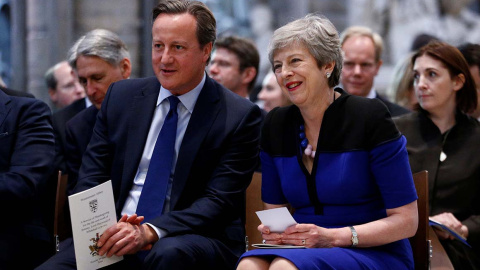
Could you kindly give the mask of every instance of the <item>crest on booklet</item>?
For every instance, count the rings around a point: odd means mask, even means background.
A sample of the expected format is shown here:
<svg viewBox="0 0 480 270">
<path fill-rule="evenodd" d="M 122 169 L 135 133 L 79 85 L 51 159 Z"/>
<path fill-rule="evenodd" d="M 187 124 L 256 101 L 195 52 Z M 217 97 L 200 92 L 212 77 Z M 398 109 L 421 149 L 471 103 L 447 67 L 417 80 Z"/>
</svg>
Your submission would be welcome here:
<svg viewBox="0 0 480 270">
<path fill-rule="evenodd" d="M 95 213 L 98 209 L 98 203 L 97 199 L 95 199 L 89 202 L 90 210 L 91 212 Z"/>
</svg>

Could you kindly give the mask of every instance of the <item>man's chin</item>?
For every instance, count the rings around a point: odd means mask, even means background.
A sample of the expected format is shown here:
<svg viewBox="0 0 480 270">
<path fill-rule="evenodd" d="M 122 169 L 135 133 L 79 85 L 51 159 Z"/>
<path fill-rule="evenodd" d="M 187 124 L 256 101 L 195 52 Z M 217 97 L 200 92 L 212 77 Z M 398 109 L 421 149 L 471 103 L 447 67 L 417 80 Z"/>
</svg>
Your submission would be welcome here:
<svg viewBox="0 0 480 270">
<path fill-rule="evenodd" d="M 349 94 L 359 96 L 365 96 L 363 97 L 367 96 L 368 93 L 362 89 L 354 87 L 350 87 L 350 88 L 347 89 L 349 90 L 346 90 Z"/>
</svg>

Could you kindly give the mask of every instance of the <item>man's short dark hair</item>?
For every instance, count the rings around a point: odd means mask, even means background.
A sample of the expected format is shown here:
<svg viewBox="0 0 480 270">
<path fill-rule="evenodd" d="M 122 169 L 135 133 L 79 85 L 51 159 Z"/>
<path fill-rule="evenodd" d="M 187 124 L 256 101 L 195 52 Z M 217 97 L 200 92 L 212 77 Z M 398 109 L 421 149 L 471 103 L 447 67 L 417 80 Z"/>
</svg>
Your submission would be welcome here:
<svg viewBox="0 0 480 270">
<path fill-rule="evenodd" d="M 232 52 L 236 55 L 239 60 L 239 69 L 242 73 L 242 71 L 249 67 L 254 67 L 257 73 L 253 79 L 249 84 L 249 90 L 253 89 L 258 74 L 259 64 L 259 54 L 257 49 L 254 43 L 250 40 L 243 38 L 235 36 L 228 36 L 226 37 L 222 37 L 217 40 L 215 44 L 215 48 L 224 48 Z"/>
<path fill-rule="evenodd" d="M 478 44 L 467 43 L 459 46 L 458 48 L 466 60 L 469 66 L 478 66 L 480 69 L 480 44 Z"/>
<path fill-rule="evenodd" d="M 152 24 L 160 14 L 180 14 L 187 13 L 191 15 L 196 18 L 197 24 L 196 35 L 199 43 L 202 48 L 208 43 L 212 42 L 212 46 L 215 42 L 216 36 L 216 21 L 212 13 L 204 3 L 198 1 L 178 0 L 161 0 L 157 6 L 153 8 L 152 15 Z M 207 61 L 207 65 L 210 60 L 210 56 Z"/>
</svg>

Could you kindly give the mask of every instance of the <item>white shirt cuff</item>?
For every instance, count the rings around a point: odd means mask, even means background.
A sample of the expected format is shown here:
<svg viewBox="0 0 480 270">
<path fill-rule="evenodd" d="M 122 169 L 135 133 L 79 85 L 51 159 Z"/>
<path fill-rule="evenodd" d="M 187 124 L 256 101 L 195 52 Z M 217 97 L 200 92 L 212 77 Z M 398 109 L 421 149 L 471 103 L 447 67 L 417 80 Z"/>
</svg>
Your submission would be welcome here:
<svg viewBox="0 0 480 270">
<path fill-rule="evenodd" d="M 166 236 L 167 234 L 168 233 L 164 230 L 157 227 L 150 223 L 144 223 L 146 224 L 153 229 L 156 233 L 159 239 L 160 239 Z"/>
</svg>

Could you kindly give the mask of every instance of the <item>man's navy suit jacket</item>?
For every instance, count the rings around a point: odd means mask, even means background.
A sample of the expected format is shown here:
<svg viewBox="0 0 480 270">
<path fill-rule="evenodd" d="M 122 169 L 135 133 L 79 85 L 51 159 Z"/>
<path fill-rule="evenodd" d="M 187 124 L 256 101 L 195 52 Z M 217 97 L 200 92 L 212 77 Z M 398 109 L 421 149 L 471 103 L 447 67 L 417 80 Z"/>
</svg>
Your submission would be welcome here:
<svg viewBox="0 0 480 270">
<path fill-rule="evenodd" d="M 86 102 L 84 98 L 77 100 L 68 106 L 54 113 L 52 117 L 52 125 L 53 125 L 56 143 L 55 150 L 56 148 L 55 167 L 56 170 L 60 170 L 65 174 L 66 168 L 65 159 L 64 154 L 65 156 L 66 134 L 65 136 L 66 123 L 73 117 L 80 112 L 86 108 Z"/>
<path fill-rule="evenodd" d="M 85 151 L 92 136 L 93 130 L 97 116 L 99 110 L 94 106 L 90 106 L 90 107 L 80 112 L 67 122 L 65 131 L 66 135 L 65 153 L 64 156 L 66 164 L 66 172 L 68 175 L 68 182 L 67 193 L 70 195 L 78 179 L 78 172 L 82 162 L 82 158 Z"/>
<path fill-rule="evenodd" d="M 49 221 L 53 224 L 53 215 L 49 217 L 44 215 L 53 214 L 53 207 L 54 199 L 54 188 L 56 184 L 51 176 L 54 157 L 54 140 L 53 129 L 51 125 L 50 110 L 46 104 L 39 100 L 32 98 L 9 96 L 0 90 L 0 200 L 2 207 L 2 212 L 9 220 L 0 224 L 0 237 L 1 241 L 0 256 L 1 261 L 11 258 L 16 253 L 21 253 L 35 245 L 34 241 L 49 243 L 52 239 L 52 233 L 44 222 Z M 4 248 L 4 240 L 12 236 L 12 242 L 8 243 L 8 248 Z"/>
<path fill-rule="evenodd" d="M 409 110 L 397 104 L 391 102 L 384 97 L 380 95 L 377 92 L 376 98 L 382 101 L 387 107 L 392 117 L 400 116 L 401 115 L 411 113 Z"/>
<path fill-rule="evenodd" d="M 171 194 L 170 211 L 148 222 L 166 231 L 169 236 L 184 234 L 196 234 L 218 239 L 231 248 L 233 253 L 239 254 L 244 248 L 245 191 L 249 184 L 258 161 L 261 112 L 258 106 L 228 90 L 207 76 L 206 80 L 196 103 L 179 150 Z M 116 82 L 111 85 L 99 112 L 91 140 L 83 157 L 75 192 L 82 191 L 111 179 L 118 216 L 121 212 L 133 183 L 144 148 L 154 113 L 161 85 L 155 77 L 141 79 L 132 79 Z"/>
</svg>

